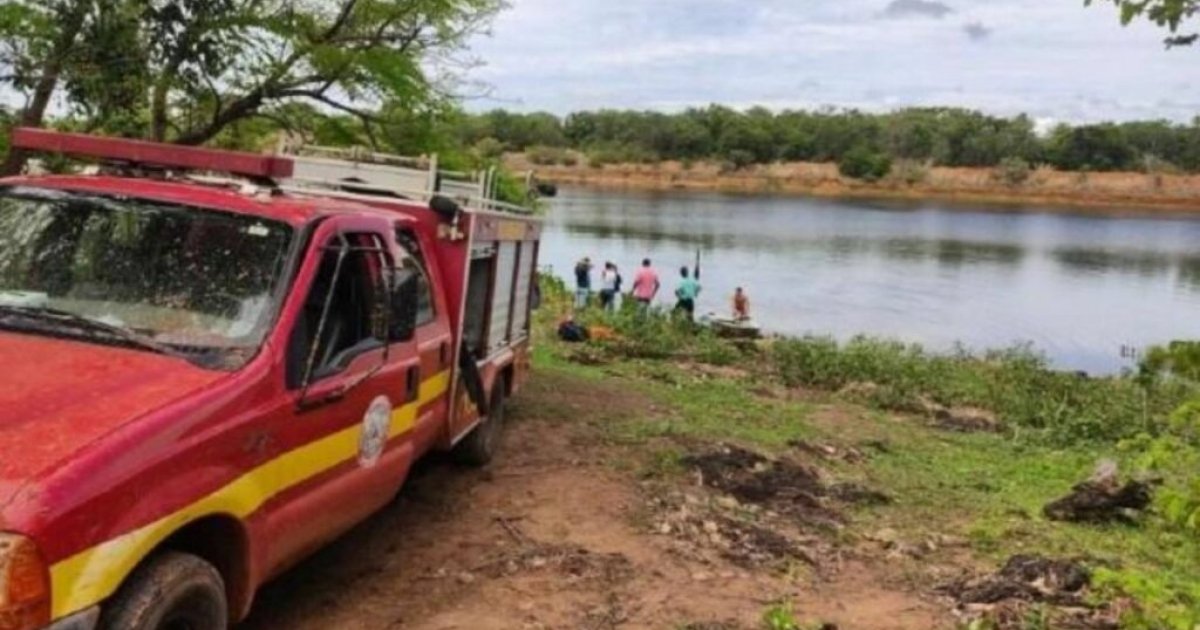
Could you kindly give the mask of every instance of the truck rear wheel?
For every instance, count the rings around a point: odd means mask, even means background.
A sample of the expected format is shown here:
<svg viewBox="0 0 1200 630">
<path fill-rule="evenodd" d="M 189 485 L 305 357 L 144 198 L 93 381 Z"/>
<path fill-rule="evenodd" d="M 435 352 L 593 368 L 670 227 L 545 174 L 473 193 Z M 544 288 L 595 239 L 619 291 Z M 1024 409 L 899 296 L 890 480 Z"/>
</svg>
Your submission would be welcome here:
<svg viewBox="0 0 1200 630">
<path fill-rule="evenodd" d="M 493 388 L 488 407 L 489 413 L 455 448 L 453 452 L 455 459 L 460 463 L 471 466 L 484 466 L 492 460 L 498 448 L 503 427 L 505 412 L 505 383 L 499 379 Z"/>
<path fill-rule="evenodd" d="M 118 593 L 103 609 L 101 628 L 108 630 L 224 630 L 228 625 L 228 611 L 224 583 L 219 573 L 212 565 L 193 555 L 176 552 L 166 552 L 155 557 L 135 571 Z"/>
</svg>

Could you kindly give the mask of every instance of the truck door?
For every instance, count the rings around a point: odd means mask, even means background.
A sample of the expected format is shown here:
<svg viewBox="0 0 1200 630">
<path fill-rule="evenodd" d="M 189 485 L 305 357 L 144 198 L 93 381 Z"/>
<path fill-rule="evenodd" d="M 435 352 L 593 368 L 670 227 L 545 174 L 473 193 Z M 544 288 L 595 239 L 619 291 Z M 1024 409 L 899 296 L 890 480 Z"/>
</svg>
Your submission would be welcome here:
<svg viewBox="0 0 1200 630">
<path fill-rule="evenodd" d="M 399 266 L 412 269 L 418 274 L 418 307 L 416 337 L 420 359 L 421 379 L 428 391 L 448 392 L 452 365 L 455 354 L 444 293 L 435 288 L 443 286 L 439 271 L 428 264 L 430 257 L 425 254 L 430 250 L 410 224 L 398 223 L 395 227 L 395 235 L 398 251 L 396 259 Z M 449 410 L 448 396 L 441 395 L 429 401 L 423 400 L 414 432 L 414 441 L 419 455 L 430 449 L 439 437 Z"/>
<path fill-rule="evenodd" d="M 290 412 L 280 433 L 283 448 L 304 453 L 302 474 L 310 475 L 280 495 L 268 514 L 269 566 L 273 572 L 308 553 L 387 503 L 398 489 L 414 457 L 411 437 L 421 394 L 419 357 L 415 340 L 389 339 L 389 282 L 396 262 L 390 223 L 382 219 L 339 217 L 321 224 L 313 238 L 287 310 L 291 327 L 286 355 L 285 375 Z"/>
</svg>

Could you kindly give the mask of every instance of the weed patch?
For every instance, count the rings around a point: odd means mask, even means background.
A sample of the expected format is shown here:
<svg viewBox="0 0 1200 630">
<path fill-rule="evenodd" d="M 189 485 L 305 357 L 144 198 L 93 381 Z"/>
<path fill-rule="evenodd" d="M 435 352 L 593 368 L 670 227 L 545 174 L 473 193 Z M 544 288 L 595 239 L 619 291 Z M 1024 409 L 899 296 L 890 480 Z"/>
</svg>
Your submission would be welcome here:
<svg viewBox="0 0 1200 630">
<path fill-rule="evenodd" d="M 1144 433 L 1159 434 L 1169 429 L 1167 420 L 1171 412 L 1197 391 L 1193 385 L 1177 380 L 1144 385 L 1127 378 L 1093 378 L 1050 370 L 1042 357 L 1023 347 L 974 355 L 964 351 L 946 355 L 932 354 L 919 346 L 861 337 L 842 344 L 828 338 L 808 338 L 775 341 L 769 351 L 777 375 L 789 386 L 809 386 L 849 393 L 853 397 L 886 409 L 922 412 L 930 409 L 972 406 L 995 412 L 1001 421 L 1017 431 L 1040 434 L 1054 444 L 1070 444 L 1082 441 L 1114 441 Z"/>
</svg>

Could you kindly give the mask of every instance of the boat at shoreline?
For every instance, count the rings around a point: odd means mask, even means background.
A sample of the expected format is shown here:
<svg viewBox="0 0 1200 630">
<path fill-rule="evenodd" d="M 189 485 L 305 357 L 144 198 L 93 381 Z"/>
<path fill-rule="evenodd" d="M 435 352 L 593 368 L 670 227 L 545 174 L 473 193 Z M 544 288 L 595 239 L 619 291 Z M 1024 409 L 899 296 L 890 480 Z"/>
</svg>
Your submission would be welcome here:
<svg viewBox="0 0 1200 630">
<path fill-rule="evenodd" d="M 710 328 L 719 337 L 734 339 L 760 339 L 762 335 L 761 327 L 752 320 L 737 320 L 732 318 L 720 317 L 710 313 L 700 318 L 700 323 Z"/>
</svg>

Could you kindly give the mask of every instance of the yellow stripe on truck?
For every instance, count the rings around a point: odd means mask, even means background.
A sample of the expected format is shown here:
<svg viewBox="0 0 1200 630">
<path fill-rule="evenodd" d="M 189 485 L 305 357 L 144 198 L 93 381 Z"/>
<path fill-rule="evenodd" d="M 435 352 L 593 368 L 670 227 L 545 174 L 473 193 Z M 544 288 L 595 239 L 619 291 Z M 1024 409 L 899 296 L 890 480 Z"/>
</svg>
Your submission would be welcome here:
<svg viewBox="0 0 1200 630">
<path fill-rule="evenodd" d="M 52 616 L 56 619 L 97 604 L 115 592 L 129 573 L 159 544 L 182 527 L 202 517 L 218 514 L 229 515 L 244 519 L 254 513 L 273 497 L 291 488 L 358 456 L 361 425 L 356 425 L 290 451 L 247 473 L 211 494 L 156 521 L 85 550 L 52 566 L 50 570 L 53 596 Z M 421 382 L 418 400 L 393 410 L 388 437 L 394 438 L 411 431 L 415 425 L 419 408 L 433 402 L 448 390 L 450 372 L 444 372 Z"/>
</svg>

